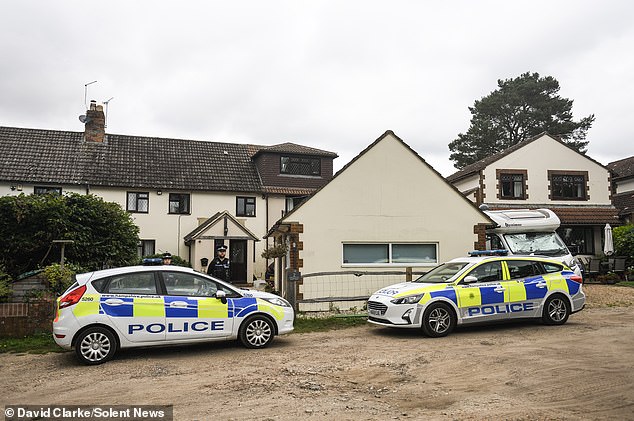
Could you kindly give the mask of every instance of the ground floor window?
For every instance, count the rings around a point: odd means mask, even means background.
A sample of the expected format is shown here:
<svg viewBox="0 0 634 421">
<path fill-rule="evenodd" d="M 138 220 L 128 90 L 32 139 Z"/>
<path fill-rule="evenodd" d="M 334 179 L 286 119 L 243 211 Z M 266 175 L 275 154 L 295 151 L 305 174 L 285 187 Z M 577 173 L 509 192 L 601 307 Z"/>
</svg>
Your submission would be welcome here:
<svg viewBox="0 0 634 421">
<path fill-rule="evenodd" d="M 138 246 L 138 253 L 139 257 L 149 256 L 155 254 L 155 240 L 140 240 L 140 242 Z"/>
<path fill-rule="evenodd" d="M 348 243 L 343 245 L 343 264 L 376 264 L 380 265 L 391 264 L 397 265 L 412 264 L 434 264 L 438 262 L 437 255 L 437 243 Z"/>
<path fill-rule="evenodd" d="M 595 255 L 594 242 L 594 228 L 591 226 L 561 226 L 557 231 L 557 232 L 569 249 L 573 255 L 580 254 Z"/>
</svg>

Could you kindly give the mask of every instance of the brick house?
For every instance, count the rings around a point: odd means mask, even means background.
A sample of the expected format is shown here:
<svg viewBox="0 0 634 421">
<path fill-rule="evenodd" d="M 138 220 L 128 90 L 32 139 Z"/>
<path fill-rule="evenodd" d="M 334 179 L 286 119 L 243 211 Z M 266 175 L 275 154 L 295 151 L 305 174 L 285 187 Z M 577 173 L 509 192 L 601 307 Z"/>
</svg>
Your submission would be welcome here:
<svg viewBox="0 0 634 421">
<path fill-rule="evenodd" d="M 259 256 L 269 242 L 260 240 L 278 219 L 332 178 L 335 153 L 290 143 L 271 146 L 121 135 L 106 133 L 103 108 L 93 101 L 87 111 L 84 132 L 77 132 L 7 127 L 0 127 L 0 195 L 63 193 L 93 194 L 120 205 L 129 212 L 140 229 L 139 256 L 168 251 L 189 261 L 196 270 L 204 270 L 202 256 L 213 259 L 215 247 L 221 244 L 227 245 L 233 266 L 234 282 L 242 284 L 263 276 L 267 263 Z M 201 232 L 197 228 L 218 213 L 230 215 L 228 228 L 210 233 Z M 196 234 L 196 260 L 192 254 L 192 233 Z"/>
<path fill-rule="evenodd" d="M 287 270 L 283 275 L 301 272 L 302 278 L 297 289 L 299 302 L 314 299 L 327 290 L 330 297 L 366 297 L 378 288 L 371 275 L 329 282 L 326 278 L 306 280 L 313 275 L 327 273 L 336 275 L 354 272 L 405 272 L 408 268 L 424 272 L 442 262 L 461 256 L 474 249 L 484 249 L 485 227 L 493 222 L 449 183 L 402 140 L 391 131 L 387 131 L 339 171 L 331 181 L 273 226 L 267 235 L 289 245 L 288 255 L 282 258 L 281 266 Z M 329 304 L 319 303 L 303 303 L 299 309 L 303 311 L 326 310 Z M 385 285 L 406 279 L 402 274 L 390 281 L 384 277 L 379 280 Z M 355 302 L 349 300 L 341 305 L 363 305 L 362 300 Z"/>
<path fill-rule="evenodd" d="M 590 157 L 569 147 L 557 138 L 546 133 L 543 133 L 472 164 L 449 176 L 447 180 L 477 205 L 486 204 L 492 210 L 523 208 L 529 209 L 546 208 L 553 210 L 562 221 L 558 232 L 574 254 L 590 256 L 601 254 L 605 224 L 620 225 L 618 211 L 611 203 L 612 191 L 610 170 Z"/>
<path fill-rule="evenodd" d="M 633 215 L 634 211 L 634 156 L 610 163 L 606 166 L 612 171 L 612 176 L 613 190 L 612 201 L 614 205 L 619 211 L 620 218 L 626 223 L 634 223 Z"/>
</svg>

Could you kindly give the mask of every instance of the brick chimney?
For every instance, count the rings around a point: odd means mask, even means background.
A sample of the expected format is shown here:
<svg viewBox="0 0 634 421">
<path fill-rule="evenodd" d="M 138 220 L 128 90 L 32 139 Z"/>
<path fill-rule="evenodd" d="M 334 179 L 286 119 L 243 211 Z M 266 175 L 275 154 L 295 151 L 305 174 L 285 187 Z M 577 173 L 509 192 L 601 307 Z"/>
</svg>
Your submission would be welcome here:
<svg viewBox="0 0 634 421">
<path fill-rule="evenodd" d="M 85 140 L 88 142 L 92 142 L 103 143 L 105 139 L 105 117 L 102 105 L 97 105 L 95 100 L 91 100 L 90 105 L 90 109 L 86 111 L 85 136 Z"/>
</svg>

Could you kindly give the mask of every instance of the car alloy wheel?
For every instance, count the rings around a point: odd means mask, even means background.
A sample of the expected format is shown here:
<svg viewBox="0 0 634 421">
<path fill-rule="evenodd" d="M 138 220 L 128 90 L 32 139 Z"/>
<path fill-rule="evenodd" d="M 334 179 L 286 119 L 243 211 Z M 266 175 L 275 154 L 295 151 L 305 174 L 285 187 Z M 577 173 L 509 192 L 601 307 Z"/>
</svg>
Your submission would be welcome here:
<svg viewBox="0 0 634 421">
<path fill-rule="evenodd" d="M 270 321 L 264 317 L 257 316 L 246 321 L 245 325 L 241 328 L 240 339 L 244 346 L 251 348 L 262 348 L 268 345 L 272 341 L 274 334 L 273 327 Z"/>
<path fill-rule="evenodd" d="M 75 348 L 77 356 L 83 363 L 91 365 L 99 364 L 107 361 L 112 358 L 116 350 L 116 343 L 113 334 L 104 328 L 97 327 L 86 330 L 78 337 Z"/>
<path fill-rule="evenodd" d="M 455 325 L 455 317 L 452 311 L 446 304 L 440 303 L 436 304 L 432 304 L 425 312 L 423 316 L 423 331 L 427 336 L 434 337 L 440 337 L 448 335 L 453 329 Z"/>
<path fill-rule="evenodd" d="M 566 322 L 570 313 L 570 309 L 568 301 L 561 295 L 557 294 L 548 298 L 544 306 L 543 315 L 543 320 L 546 324 L 555 325 L 560 325 Z"/>
</svg>

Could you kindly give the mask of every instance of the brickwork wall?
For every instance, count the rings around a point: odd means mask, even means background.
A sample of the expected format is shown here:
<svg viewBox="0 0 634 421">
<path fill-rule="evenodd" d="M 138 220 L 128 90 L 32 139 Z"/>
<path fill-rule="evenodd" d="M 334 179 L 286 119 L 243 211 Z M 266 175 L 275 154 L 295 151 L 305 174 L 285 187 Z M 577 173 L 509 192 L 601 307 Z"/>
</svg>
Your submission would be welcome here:
<svg viewBox="0 0 634 421">
<path fill-rule="evenodd" d="M 54 317 L 55 309 L 55 303 L 51 298 L 23 303 L 4 303 L 0 304 L 0 337 L 22 337 L 42 332 L 52 332 L 52 321 Z"/>
</svg>

